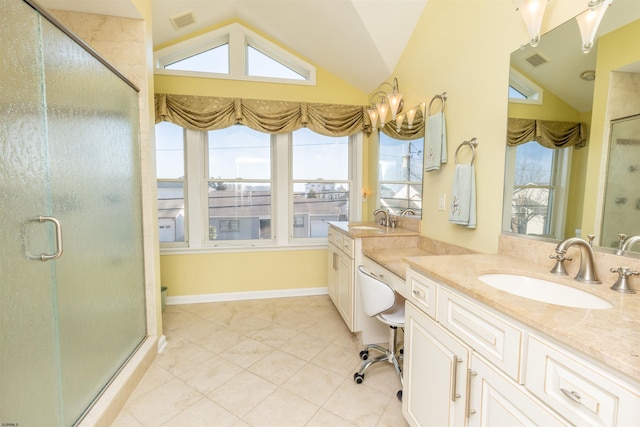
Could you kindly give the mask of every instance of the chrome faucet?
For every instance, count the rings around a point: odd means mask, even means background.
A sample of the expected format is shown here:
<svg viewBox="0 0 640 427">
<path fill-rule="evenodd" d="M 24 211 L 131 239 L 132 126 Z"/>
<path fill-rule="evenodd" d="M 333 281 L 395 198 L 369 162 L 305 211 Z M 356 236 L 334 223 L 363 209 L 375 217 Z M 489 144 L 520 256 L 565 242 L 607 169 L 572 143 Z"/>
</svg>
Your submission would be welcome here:
<svg viewBox="0 0 640 427">
<path fill-rule="evenodd" d="M 625 240 L 620 249 L 622 251 L 630 251 L 633 247 L 635 245 L 639 242 L 640 242 L 640 235 L 636 235 L 630 237 Z"/>
<path fill-rule="evenodd" d="M 571 260 L 571 258 L 565 256 L 569 247 L 576 245 L 580 247 L 580 251 L 581 257 L 579 270 L 574 279 L 581 282 L 592 284 L 598 284 L 602 283 L 597 277 L 594 266 L 594 254 L 590 245 L 583 239 L 576 237 L 572 237 L 564 240 L 558 244 L 555 250 L 556 255 L 550 255 L 550 258 L 557 260 L 556 264 L 550 271 L 550 273 L 567 275 L 563 262 L 566 260 Z"/>
<path fill-rule="evenodd" d="M 411 215 L 415 215 L 416 213 L 414 209 L 409 208 L 402 211 L 400 215 L 400 216 Z"/>
<path fill-rule="evenodd" d="M 383 209 L 376 209 L 373 214 L 374 216 L 374 221 L 375 219 L 375 218 L 378 213 L 382 213 L 384 214 L 384 218 L 382 220 L 380 224 L 383 226 L 388 227 L 389 225 L 389 213 L 387 210 Z"/>
</svg>

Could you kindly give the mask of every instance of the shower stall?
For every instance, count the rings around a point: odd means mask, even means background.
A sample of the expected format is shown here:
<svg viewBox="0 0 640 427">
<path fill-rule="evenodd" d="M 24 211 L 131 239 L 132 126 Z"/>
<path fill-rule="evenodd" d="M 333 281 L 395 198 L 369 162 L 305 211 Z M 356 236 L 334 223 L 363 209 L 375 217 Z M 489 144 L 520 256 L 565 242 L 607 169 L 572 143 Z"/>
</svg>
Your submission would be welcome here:
<svg viewBox="0 0 640 427">
<path fill-rule="evenodd" d="M 0 306 L 0 423 L 5 426 L 65 426 L 77 424 L 146 337 L 138 102 L 138 93 L 135 87 L 86 46 L 30 1 L 0 0 Z"/>
</svg>

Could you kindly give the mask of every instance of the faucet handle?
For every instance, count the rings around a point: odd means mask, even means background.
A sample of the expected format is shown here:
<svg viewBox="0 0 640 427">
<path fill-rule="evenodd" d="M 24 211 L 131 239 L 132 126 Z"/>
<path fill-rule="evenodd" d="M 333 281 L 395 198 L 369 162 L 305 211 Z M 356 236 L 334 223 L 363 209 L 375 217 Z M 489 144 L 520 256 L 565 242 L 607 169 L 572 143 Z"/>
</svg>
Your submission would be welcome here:
<svg viewBox="0 0 640 427">
<path fill-rule="evenodd" d="M 574 259 L 571 257 L 567 257 L 566 255 L 566 251 L 556 251 L 556 255 L 550 254 L 549 257 L 551 259 L 555 259 L 559 262 L 567 261 L 571 261 Z"/>
<path fill-rule="evenodd" d="M 619 233 L 621 234 L 618 234 L 619 240 L 619 244 L 618 249 L 622 249 L 625 239 L 626 241 L 627 235 L 623 233 Z"/>
<path fill-rule="evenodd" d="M 595 238 L 595 235 L 593 234 L 589 234 L 587 235 L 588 239 L 588 242 L 590 247 L 593 247 L 593 243 Z"/>
<path fill-rule="evenodd" d="M 623 293 L 636 293 L 635 289 L 630 286 L 628 278 L 633 275 L 640 275 L 640 272 L 632 270 L 627 267 L 619 267 L 617 268 L 612 268 L 609 270 L 613 273 L 618 273 L 619 275 L 617 280 L 614 284 L 610 289 Z"/>
<path fill-rule="evenodd" d="M 556 259 L 556 262 L 554 266 L 550 271 L 550 273 L 564 275 L 568 275 L 568 274 L 564 266 L 564 260 L 570 261 L 573 259 L 570 257 L 566 257 L 566 251 L 562 250 L 556 250 L 556 255 L 550 254 L 549 257 L 551 259 Z"/>
</svg>

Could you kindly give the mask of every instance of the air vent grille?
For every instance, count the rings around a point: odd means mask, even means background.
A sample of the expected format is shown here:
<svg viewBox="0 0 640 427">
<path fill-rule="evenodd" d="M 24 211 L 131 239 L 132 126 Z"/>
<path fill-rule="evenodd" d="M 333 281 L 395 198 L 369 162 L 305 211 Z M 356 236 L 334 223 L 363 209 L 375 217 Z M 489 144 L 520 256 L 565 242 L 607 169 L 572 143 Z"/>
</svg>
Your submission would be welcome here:
<svg viewBox="0 0 640 427">
<path fill-rule="evenodd" d="M 532 66 L 537 67 L 549 61 L 539 53 L 536 53 L 526 58 L 526 61 L 532 65 Z"/>
<path fill-rule="evenodd" d="M 183 28 L 196 22 L 195 17 L 192 10 L 188 10 L 186 11 L 169 17 L 169 19 L 176 30 L 179 30 Z"/>
</svg>

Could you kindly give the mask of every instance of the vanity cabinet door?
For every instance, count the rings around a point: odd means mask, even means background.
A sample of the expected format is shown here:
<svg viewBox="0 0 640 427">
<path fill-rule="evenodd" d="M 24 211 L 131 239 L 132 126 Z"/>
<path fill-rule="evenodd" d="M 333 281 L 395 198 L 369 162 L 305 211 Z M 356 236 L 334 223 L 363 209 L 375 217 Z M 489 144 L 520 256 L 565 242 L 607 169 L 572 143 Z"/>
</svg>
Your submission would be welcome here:
<svg viewBox="0 0 640 427">
<path fill-rule="evenodd" d="M 329 243 L 328 248 L 328 255 L 327 264 L 328 268 L 327 275 L 327 280 L 328 294 L 332 301 L 337 307 L 337 276 L 338 260 L 337 262 L 338 251 L 334 244 Z"/>
<path fill-rule="evenodd" d="M 336 259 L 337 268 L 336 277 L 336 284 L 337 308 L 351 332 L 356 332 L 356 327 L 354 317 L 354 260 L 348 256 L 341 252 L 336 252 Z"/>
<path fill-rule="evenodd" d="M 403 394 L 403 414 L 410 425 L 416 427 L 424 427 L 465 426 L 465 413 L 468 396 L 466 390 L 470 350 L 464 344 L 419 310 L 411 303 L 407 302 L 405 312 L 405 353 L 403 379 L 404 383 Z"/>
<path fill-rule="evenodd" d="M 526 392 L 524 387 L 516 383 L 483 359 L 475 353 L 471 355 L 470 394 L 468 414 L 468 427 L 515 426 L 569 426 L 570 424 L 541 402 Z"/>
</svg>

